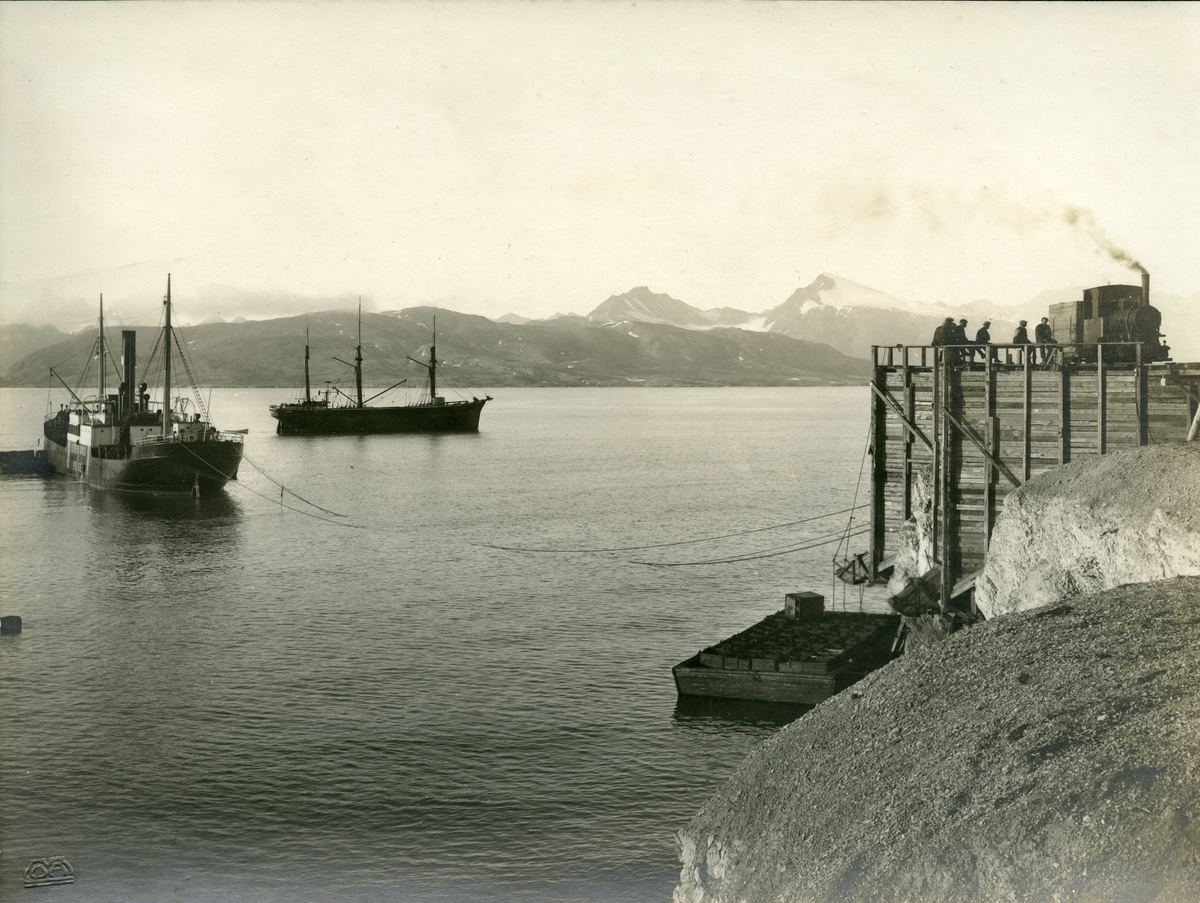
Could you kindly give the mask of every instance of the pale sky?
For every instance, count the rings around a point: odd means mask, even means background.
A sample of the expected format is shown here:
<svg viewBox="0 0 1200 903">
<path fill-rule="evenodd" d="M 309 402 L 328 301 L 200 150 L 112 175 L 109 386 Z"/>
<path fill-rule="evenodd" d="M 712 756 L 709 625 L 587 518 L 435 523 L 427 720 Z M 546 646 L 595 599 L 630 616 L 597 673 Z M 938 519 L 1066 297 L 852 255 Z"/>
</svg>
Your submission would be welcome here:
<svg viewBox="0 0 1200 903">
<path fill-rule="evenodd" d="M 0 3 L 0 321 L 73 325 L 93 317 L 96 297 L 142 310 L 161 296 L 168 271 L 181 307 L 193 320 L 214 313 L 220 285 L 247 295 L 221 316 L 298 314 L 362 295 L 365 308 L 379 310 L 433 303 L 480 315 L 586 313 L 609 296 L 642 284 L 701 308 L 769 309 L 825 271 L 916 301 L 1023 303 L 1044 289 L 1140 280 L 1098 248 L 1097 235 L 1145 264 L 1155 289 L 1190 296 L 1200 283 L 1200 4 L 568 3 L 481 3 Z M 1063 213 L 1072 206 L 1086 212 L 1072 226 Z M 276 292 L 293 298 L 267 305 L 262 298 Z"/>
</svg>

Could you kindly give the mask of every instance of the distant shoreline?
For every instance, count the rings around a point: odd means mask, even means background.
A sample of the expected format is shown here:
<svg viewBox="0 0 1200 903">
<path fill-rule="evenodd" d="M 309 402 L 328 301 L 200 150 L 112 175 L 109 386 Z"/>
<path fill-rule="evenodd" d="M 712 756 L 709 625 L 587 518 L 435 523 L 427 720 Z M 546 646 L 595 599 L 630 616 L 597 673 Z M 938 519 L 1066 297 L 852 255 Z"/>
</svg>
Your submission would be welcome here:
<svg viewBox="0 0 1200 903">
<path fill-rule="evenodd" d="M 689 389 L 704 388 L 718 389 L 725 388 L 789 388 L 796 389 L 846 387 L 867 387 L 870 381 L 867 377 L 860 381 L 798 382 L 756 383 L 643 382 L 635 383 L 614 381 L 602 382 L 549 384 L 513 383 L 493 383 L 459 391 L 472 392 L 509 389 L 545 389 L 568 388 L 576 389 L 605 388 L 639 389 L 654 388 L 685 388 Z M 254 385 L 206 385 L 204 390 L 245 389 L 278 390 L 282 392 L 296 392 L 297 385 Z M 28 382 L 10 383 L 0 380 L 0 389 L 46 389 L 48 384 L 33 384 Z M 372 390 L 379 391 L 382 387 L 364 386 L 364 392 Z"/>
</svg>

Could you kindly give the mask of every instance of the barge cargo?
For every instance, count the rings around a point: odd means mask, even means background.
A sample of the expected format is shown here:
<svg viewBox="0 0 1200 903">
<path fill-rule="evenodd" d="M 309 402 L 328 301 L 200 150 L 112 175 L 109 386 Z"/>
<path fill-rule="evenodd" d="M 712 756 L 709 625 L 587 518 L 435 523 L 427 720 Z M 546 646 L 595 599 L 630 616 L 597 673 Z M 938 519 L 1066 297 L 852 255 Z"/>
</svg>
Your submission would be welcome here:
<svg viewBox="0 0 1200 903">
<path fill-rule="evenodd" d="M 823 597 L 814 593 L 794 593 L 786 596 L 785 608 L 736 635 L 703 650 L 672 668 L 679 696 L 724 698 L 813 705 L 830 697 L 890 660 L 901 621 L 900 616 L 857 612 L 824 611 Z"/>
</svg>

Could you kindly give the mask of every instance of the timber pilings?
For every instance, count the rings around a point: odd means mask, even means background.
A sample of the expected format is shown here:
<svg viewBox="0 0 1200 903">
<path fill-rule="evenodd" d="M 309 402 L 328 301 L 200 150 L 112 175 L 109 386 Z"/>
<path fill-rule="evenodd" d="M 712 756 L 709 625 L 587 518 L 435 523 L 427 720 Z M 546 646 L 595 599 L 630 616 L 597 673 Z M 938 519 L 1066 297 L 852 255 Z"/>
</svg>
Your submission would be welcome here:
<svg viewBox="0 0 1200 903">
<path fill-rule="evenodd" d="M 1128 361 L 1114 361 L 1112 346 L 1059 346 L 1054 360 L 1037 364 L 1033 346 L 876 346 L 872 348 L 871 441 L 872 463 L 870 557 L 875 578 L 883 578 L 900 550 L 902 527 L 913 517 L 923 517 L 930 528 L 932 561 L 941 568 L 941 603 L 944 611 L 957 584 L 982 567 L 995 521 L 1007 495 L 1030 478 L 1074 460 L 1131 447 L 1186 438 L 1200 399 L 1200 364 L 1144 363 L 1139 345 Z"/>
</svg>

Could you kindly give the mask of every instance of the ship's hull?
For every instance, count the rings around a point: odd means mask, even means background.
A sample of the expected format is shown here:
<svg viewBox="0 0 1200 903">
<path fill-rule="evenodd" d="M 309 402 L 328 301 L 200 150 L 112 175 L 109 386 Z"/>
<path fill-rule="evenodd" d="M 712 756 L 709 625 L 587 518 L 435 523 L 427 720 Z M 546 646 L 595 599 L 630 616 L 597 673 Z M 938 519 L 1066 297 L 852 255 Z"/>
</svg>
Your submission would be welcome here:
<svg viewBox="0 0 1200 903">
<path fill-rule="evenodd" d="M 277 421 L 277 433 L 284 435 L 342 435 L 365 434 L 471 432 L 477 431 L 481 412 L 488 398 L 438 404 L 383 407 L 342 407 L 338 408 L 297 403 L 272 406 L 271 414 Z"/>
<path fill-rule="evenodd" d="M 221 488 L 230 480 L 236 479 L 243 452 L 242 443 L 228 440 L 185 442 L 165 442 L 127 447 L 100 447 L 97 451 L 124 456 L 102 457 L 80 454 L 81 447 L 76 446 L 69 452 L 67 447 L 47 438 L 45 444 L 47 461 L 56 472 L 77 477 L 93 488 L 162 493 L 178 493 L 203 492 Z"/>
</svg>

